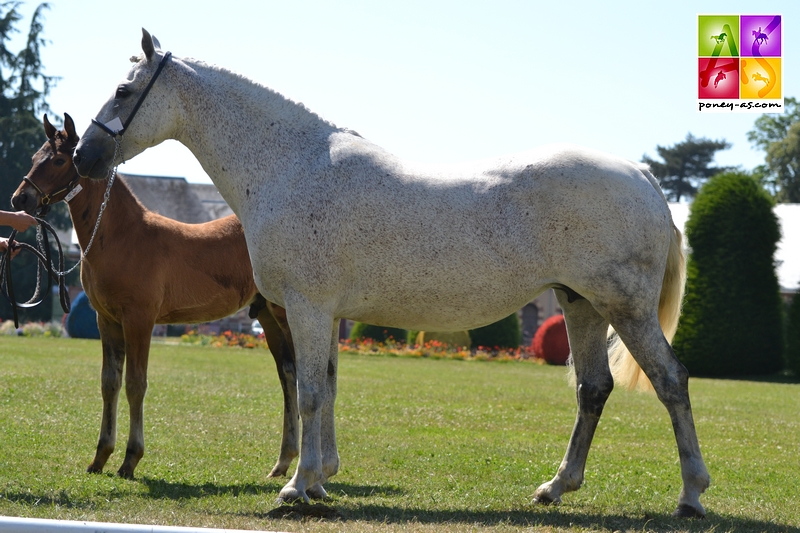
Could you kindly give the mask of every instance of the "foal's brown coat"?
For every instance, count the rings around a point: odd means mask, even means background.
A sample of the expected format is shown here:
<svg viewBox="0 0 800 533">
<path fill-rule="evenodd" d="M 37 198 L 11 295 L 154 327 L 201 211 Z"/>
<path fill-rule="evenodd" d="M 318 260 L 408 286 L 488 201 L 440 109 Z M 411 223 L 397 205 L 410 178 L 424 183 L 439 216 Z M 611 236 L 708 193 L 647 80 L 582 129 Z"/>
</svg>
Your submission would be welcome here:
<svg viewBox="0 0 800 533">
<path fill-rule="evenodd" d="M 126 359 L 125 384 L 130 410 L 130 432 L 124 461 L 117 474 L 131 479 L 144 451 L 143 402 L 147 386 L 147 370 L 151 335 L 154 324 L 205 322 L 225 317 L 263 298 L 258 295 L 241 224 L 234 215 L 203 224 L 185 224 L 148 211 L 119 178 L 113 183 L 109 201 L 93 243 L 81 266 L 81 282 L 92 306 L 96 309 L 103 352 L 102 382 L 103 414 L 96 456 L 88 468 L 89 472 L 101 472 L 115 446 L 117 403 Z M 14 208 L 33 214 L 42 204 L 42 196 L 61 190 L 50 202 L 61 201 L 68 191 L 62 190 L 71 182 L 79 183 L 84 189 L 67 203 L 82 250 L 87 249 L 108 182 L 80 179 L 72 162 L 72 153 L 79 139 L 70 116 L 65 114 L 65 130 L 57 131 L 44 116 L 44 127 L 48 140 L 32 158 L 33 165 L 26 178 L 38 188 L 23 180 L 12 198 Z M 269 476 L 284 475 L 298 451 L 298 410 L 293 348 L 284 309 L 268 302 L 257 314 L 277 366 L 284 395 L 284 424 L 280 456 Z"/>
</svg>

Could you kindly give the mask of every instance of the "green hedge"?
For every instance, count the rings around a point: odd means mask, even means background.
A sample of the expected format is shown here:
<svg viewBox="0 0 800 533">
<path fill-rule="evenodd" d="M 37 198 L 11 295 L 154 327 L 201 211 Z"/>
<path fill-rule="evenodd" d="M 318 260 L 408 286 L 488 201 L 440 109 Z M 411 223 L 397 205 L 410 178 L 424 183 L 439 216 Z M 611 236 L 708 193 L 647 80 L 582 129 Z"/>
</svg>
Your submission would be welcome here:
<svg viewBox="0 0 800 533">
<path fill-rule="evenodd" d="M 500 349 L 515 349 L 519 347 L 521 343 L 521 332 L 520 321 L 516 312 L 496 322 L 480 328 L 469 330 L 469 334 L 473 348 L 483 347 L 489 349 L 499 348 Z"/>
<path fill-rule="evenodd" d="M 402 329 L 372 325 L 359 322 L 355 322 L 349 337 L 351 341 L 355 341 L 366 338 L 372 339 L 377 342 L 385 342 L 390 336 L 393 340 L 402 341 L 406 339 L 406 330 Z"/>
<path fill-rule="evenodd" d="M 780 237 L 780 230 L 770 197 L 751 177 L 741 173 L 731 172 L 712 177 L 702 188 L 693 202 L 686 228 L 686 235 L 691 252 L 687 266 L 687 284 L 683 312 L 673 345 L 677 356 L 693 375 L 753 375 L 775 373 L 783 368 L 782 316 L 778 282 L 773 263 L 773 256 Z"/>
<path fill-rule="evenodd" d="M 794 296 L 788 309 L 787 326 L 787 333 L 786 338 L 787 342 L 786 349 L 786 356 L 788 368 L 793 371 L 796 377 L 800 380 L 800 287 Z"/>
</svg>

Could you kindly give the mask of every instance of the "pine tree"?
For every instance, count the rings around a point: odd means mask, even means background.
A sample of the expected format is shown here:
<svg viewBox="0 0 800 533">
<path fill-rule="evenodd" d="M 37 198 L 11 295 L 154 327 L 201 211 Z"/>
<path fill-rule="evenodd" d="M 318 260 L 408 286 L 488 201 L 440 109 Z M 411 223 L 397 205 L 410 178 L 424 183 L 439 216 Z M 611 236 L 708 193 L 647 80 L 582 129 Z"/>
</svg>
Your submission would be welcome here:
<svg viewBox="0 0 800 533">
<path fill-rule="evenodd" d="M 650 166 L 652 173 L 657 177 L 664 192 L 671 201 L 680 202 L 682 198 L 690 198 L 696 195 L 698 188 L 710 177 L 727 169 L 710 166 L 717 151 L 730 148 L 730 144 L 723 140 L 716 141 L 703 138 L 696 138 L 689 133 L 684 141 L 677 143 L 671 147 L 657 146 L 656 150 L 663 161 L 654 160 L 647 156 L 643 156 L 642 161 Z"/>
<path fill-rule="evenodd" d="M 33 15 L 24 48 L 16 54 L 11 52 L 7 46 L 12 34 L 18 31 L 15 26 L 21 19 L 18 2 L 0 2 L 0 210 L 11 210 L 10 199 L 21 179 L 30 169 L 31 156 L 39 149 L 46 139 L 41 122 L 42 113 L 51 113 L 45 100 L 57 78 L 44 75 L 40 57 L 40 48 L 46 44 L 41 35 L 43 28 L 43 11 L 48 8 L 47 4 L 39 4 Z M 12 261 L 12 277 L 18 301 L 23 300 L 33 295 L 36 283 L 36 260 L 32 254 L 23 253 Z M 25 310 L 20 309 L 21 321 L 49 320 L 52 313 L 51 294 L 42 305 Z M 63 228 L 70 226 L 66 209 L 59 205 L 47 218 L 53 225 Z M 12 314 L 10 303 L 4 298 L 0 298 L 0 318 L 9 319 Z M 35 228 L 15 237 L 19 241 L 35 242 Z M 4 235 L 11 233 L 9 228 L 0 228 Z"/>
</svg>

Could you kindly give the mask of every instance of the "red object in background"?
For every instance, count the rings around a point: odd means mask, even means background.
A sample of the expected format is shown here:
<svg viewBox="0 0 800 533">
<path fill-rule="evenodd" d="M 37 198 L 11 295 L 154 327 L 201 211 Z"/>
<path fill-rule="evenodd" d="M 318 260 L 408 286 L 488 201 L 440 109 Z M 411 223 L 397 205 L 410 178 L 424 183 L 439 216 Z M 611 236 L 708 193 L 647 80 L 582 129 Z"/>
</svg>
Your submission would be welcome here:
<svg viewBox="0 0 800 533">
<path fill-rule="evenodd" d="M 535 356 L 545 360 L 548 364 L 559 365 L 565 365 L 569 356 L 570 351 L 565 322 L 563 315 L 554 315 L 543 322 L 536 332 L 532 341 L 532 348 Z"/>
</svg>

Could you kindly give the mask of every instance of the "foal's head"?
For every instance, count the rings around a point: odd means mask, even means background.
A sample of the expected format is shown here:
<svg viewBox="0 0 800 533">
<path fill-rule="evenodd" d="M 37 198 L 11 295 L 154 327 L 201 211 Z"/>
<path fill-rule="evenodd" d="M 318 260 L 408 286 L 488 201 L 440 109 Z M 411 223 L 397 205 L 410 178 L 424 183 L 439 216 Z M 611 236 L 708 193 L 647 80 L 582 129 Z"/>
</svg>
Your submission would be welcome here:
<svg viewBox="0 0 800 533">
<path fill-rule="evenodd" d="M 49 121 L 45 113 L 43 120 L 44 129 L 48 139 L 32 158 L 32 168 L 20 184 L 12 197 L 12 205 L 17 211 L 22 210 L 33 215 L 39 208 L 61 201 L 75 187 L 80 177 L 72 162 L 73 152 L 79 140 L 73 121 L 69 115 L 65 114 L 64 131 L 58 131 Z"/>
</svg>

